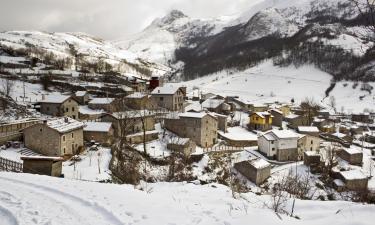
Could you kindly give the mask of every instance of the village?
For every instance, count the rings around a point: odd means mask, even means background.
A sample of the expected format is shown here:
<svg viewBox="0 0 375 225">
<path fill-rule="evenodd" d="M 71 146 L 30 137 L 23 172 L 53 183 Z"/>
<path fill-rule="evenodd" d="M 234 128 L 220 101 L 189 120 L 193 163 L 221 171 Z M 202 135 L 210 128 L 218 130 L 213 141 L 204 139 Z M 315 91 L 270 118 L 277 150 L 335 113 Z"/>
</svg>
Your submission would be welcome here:
<svg viewBox="0 0 375 225">
<path fill-rule="evenodd" d="M 28 173 L 88 181 L 137 183 L 142 179 L 150 181 L 188 181 L 197 180 L 203 183 L 218 182 L 229 186 L 237 191 L 252 190 L 264 192 L 293 177 L 296 186 L 304 184 L 304 194 L 300 194 L 299 198 L 331 200 L 336 199 L 370 202 L 374 202 L 375 181 L 373 177 L 375 154 L 374 113 L 348 114 L 333 112 L 308 99 L 300 103 L 288 102 L 253 103 L 234 96 L 222 96 L 218 93 L 207 93 L 197 90 L 188 93 L 188 88 L 177 83 L 167 83 L 159 75 L 149 79 L 134 77 L 121 87 L 125 92 L 109 89 L 104 94 L 85 86 L 80 86 L 79 90 L 71 89 L 71 92 L 43 92 L 38 100 L 29 105 L 33 115 L 1 122 L 0 127 L 0 170 L 15 172 Z M 146 162 L 142 165 L 131 162 L 126 167 L 126 160 L 122 161 L 124 149 L 140 154 Z M 141 171 L 148 169 L 147 173 L 134 178 L 134 167 Z M 301 190 L 285 190 L 294 194 Z"/>
</svg>

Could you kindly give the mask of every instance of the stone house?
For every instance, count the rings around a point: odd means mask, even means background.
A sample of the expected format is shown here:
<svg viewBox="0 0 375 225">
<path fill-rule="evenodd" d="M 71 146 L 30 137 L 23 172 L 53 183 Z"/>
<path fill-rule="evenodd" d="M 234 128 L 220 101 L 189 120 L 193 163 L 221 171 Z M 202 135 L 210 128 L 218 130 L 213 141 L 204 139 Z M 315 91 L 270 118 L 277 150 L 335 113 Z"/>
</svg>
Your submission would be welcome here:
<svg viewBox="0 0 375 225">
<path fill-rule="evenodd" d="M 189 138 L 193 141 L 198 145 L 202 147 L 211 147 L 216 144 L 218 135 L 217 133 L 218 125 L 217 118 L 209 114 L 201 112 L 202 113 L 193 113 L 190 112 L 186 113 L 180 113 L 177 117 L 173 116 L 165 119 L 164 124 L 165 128 L 176 134 L 181 137 L 185 138 Z"/>
<path fill-rule="evenodd" d="M 272 125 L 273 117 L 269 112 L 255 112 L 250 115 L 250 121 L 248 125 L 249 129 L 254 130 L 266 131 L 272 129 Z"/>
<path fill-rule="evenodd" d="M 273 126 L 282 127 L 282 123 L 284 118 L 283 112 L 277 109 L 270 109 L 268 112 L 273 116 L 272 119 L 272 124 Z"/>
<path fill-rule="evenodd" d="M 298 153 L 299 159 L 302 159 L 304 155 L 304 152 L 309 151 L 319 152 L 320 150 L 320 143 L 321 141 L 319 137 L 309 135 L 305 134 L 307 135 L 300 135 L 300 137 L 298 140 Z"/>
<path fill-rule="evenodd" d="M 345 189 L 352 191 L 363 191 L 368 189 L 368 182 L 369 178 L 359 170 L 351 170 L 347 171 L 341 171 L 339 172 L 339 176 L 345 185 Z"/>
<path fill-rule="evenodd" d="M 159 132 L 156 130 L 152 130 L 150 131 L 146 131 L 146 133 L 140 132 L 132 134 L 126 136 L 128 143 L 133 144 L 140 144 L 144 142 L 149 142 L 155 140 L 157 140 L 159 137 Z"/>
<path fill-rule="evenodd" d="M 38 103 L 40 103 L 40 112 L 43 114 L 49 115 L 57 117 L 69 117 L 74 119 L 78 119 L 79 117 L 79 108 L 78 110 L 79 105 L 77 101 L 75 100 L 70 96 L 65 96 L 61 95 L 53 96 L 49 95 L 47 96 L 43 95 L 42 100 Z"/>
<path fill-rule="evenodd" d="M 250 104 L 248 107 L 250 112 L 254 113 L 257 112 L 265 112 L 270 108 L 267 105 L 263 104 Z"/>
<path fill-rule="evenodd" d="M 25 147 L 30 149 L 41 154 L 48 156 L 69 156 L 74 155 L 80 153 L 83 149 L 83 130 L 84 124 L 68 117 L 65 117 L 42 122 L 44 123 L 36 124 L 23 130 Z"/>
<path fill-rule="evenodd" d="M 185 158 L 189 156 L 196 151 L 196 145 L 194 141 L 192 141 L 188 138 L 172 138 L 167 145 L 167 149 L 184 154 Z"/>
<path fill-rule="evenodd" d="M 271 169 L 271 164 L 266 161 L 265 160 L 260 158 L 256 158 L 251 160 L 239 162 L 234 164 L 234 168 L 248 179 L 257 185 L 259 185 L 263 183 L 270 177 Z"/>
<path fill-rule="evenodd" d="M 131 134 L 139 133 L 143 131 L 143 127 L 142 120 L 144 120 L 145 126 L 145 131 L 151 131 L 155 129 L 155 114 L 149 111 L 145 110 L 135 110 L 133 111 L 116 112 L 111 114 L 106 114 L 101 117 L 101 122 L 109 122 L 113 125 L 116 137 L 127 136 Z"/>
<path fill-rule="evenodd" d="M 118 111 L 119 108 L 117 104 L 116 106 L 117 101 L 113 98 L 93 98 L 90 102 L 89 100 L 88 106 L 90 109 L 97 110 L 104 110 L 107 112 L 113 112 Z"/>
<path fill-rule="evenodd" d="M 231 111 L 231 106 L 226 103 L 224 99 L 219 99 L 211 98 L 209 99 L 208 99 L 203 102 L 202 103 L 202 107 L 207 110 L 215 113 L 228 115 Z"/>
<path fill-rule="evenodd" d="M 90 99 L 89 99 L 90 97 L 87 91 L 77 91 L 76 93 L 75 91 L 73 98 L 81 105 L 87 105 Z"/>
<path fill-rule="evenodd" d="M 286 120 L 289 124 L 288 126 L 293 129 L 297 129 L 299 125 L 300 126 L 304 126 L 308 125 L 308 121 L 307 118 L 301 115 L 293 114 L 289 114 L 289 115 L 285 117 L 285 122 Z"/>
<path fill-rule="evenodd" d="M 148 95 L 143 93 L 137 92 L 134 93 L 125 97 L 124 100 L 125 105 L 130 108 L 134 110 L 150 109 L 153 108 L 149 97 Z"/>
<path fill-rule="evenodd" d="M 227 132 L 228 126 L 228 116 L 216 113 L 208 113 L 213 116 L 217 119 L 218 125 L 218 130 L 225 132 Z"/>
<path fill-rule="evenodd" d="M 361 166 L 363 161 L 363 152 L 359 150 L 351 148 L 345 148 L 338 151 L 336 152 L 337 156 L 346 161 L 350 164 L 352 165 L 356 165 Z"/>
<path fill-rule="evenodd" d="M 304 165 L 309 166 L 319 165 L 320 163 L 320 161 L 321 157 L 319 153 L 315 151 L 306 151 L 305 150 L 303 159 L 304 161 Z"/>
<path fill-rule="evenodd" d="M 154 89 L 151 93 L 151 99 L 153 103 L 154 104 L 159 107 L 167 109 L 171 111 L 175 111 L 184 112 L 184 102 L 185 94 L 182 88 L 169 86 L 166 86 L 162 87 L 158 87 Z"/>
<path fill-rule="evenodd" d="M 24 156 L 20 158 L 23 160 L 23 173 L 27 173 L 34 174 L 50 176 L 57 177 L 61 177 L 62 175 L 62 164 L 63 158 L 59 157 L 34 156 Z"/>
<path fill-rule="evenodd" d="M 370 118 L 370 114 L 368 113 L 364 113 L 360 114 L 352 114 L 351 118 L 352 120 L 352 121 L 356 122 L 367 123 L 371 123 L 374 121 Z"/>
<path fill-rule="evenodd" d="M 24 129 L 28 127 L 41 122 L 40 120 L 31 118 L 29 119 L 23 119 L 12 121 L 5 123 L 0 123 L 0 136 L 4 136 L 10 134 L 20 132 Z"/>
<path fill-rule="evenodd" d="M 266 132 L 258 137 L 258 142 L 259 150 L 265 155 L 270 158 L 274 158 L 279 161 L 298 161 L 298 143 L 299 135 L 293 131 L 287 130 L 271 130 Z"/>
<path fill-rule="evenodd" d="M 83 130 L 84 140 L 88 142 L 93 140 L 107 146 L 111 145 L 113 143 L 114 135 L 114 128 L 112 127 L 112 123 L 106 122 L 86 122 Z"/>
</svg>

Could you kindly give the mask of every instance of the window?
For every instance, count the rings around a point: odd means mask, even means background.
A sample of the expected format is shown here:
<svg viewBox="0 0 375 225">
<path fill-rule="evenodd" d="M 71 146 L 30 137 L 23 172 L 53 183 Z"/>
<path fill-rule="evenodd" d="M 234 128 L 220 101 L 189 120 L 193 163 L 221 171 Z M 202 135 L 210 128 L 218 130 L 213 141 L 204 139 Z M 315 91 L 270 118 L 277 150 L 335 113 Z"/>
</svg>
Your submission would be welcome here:
<svg viewBox="0 0 375 225">
<path fill-rule="evenodd" d="M 40 128 L 40 132 L 44 131 L 42 130 L 44 129 Z"/>
<path fill-rule="evenodd" d="M 74 133 L 73 134 L 72 132 L 71 137 L 74 138 Z"/>
<path fill-rule="evenodd" d="M 73 108 L 72 106 L 72 112 L 76 111 L 75 110 L 74 106 Z"/>
<path fill-rule="evenodd" d="M 49 111 L 51 109 L 48 107 L 46 107 L 46 110 Z"/>
<path fill-rule="evenodd" d="M 311 140 L 311 144 L 313 144 L 313 140 Z"/>
<path fill-rule="evenodd" d="M 66 112 L 69 112 L 69 108 L 66 108 Z"/>
<path fill-rule="evenodd" d="M 63 142 L 65 142 L 65 136 L 63 136 Z"/>
<path fill-rule="evenodd" d="M 275 151 L 275 148 L 272 148 L 272 151 Z"/>
<path fill-rule="evenodd" d="M 274 144 L 274 141 L 271 141 L 271 144 Z"/>
<path fill-rule="evenodd" d="M 65 154 L 66 153 L 66 149 L 64 147 L 63 149 L 63 153 Z"/>
<path fill-rule="evenodd" d="M 162 97 L 160 97 L 160 101 L 163 101 L 165 99 Z"/>
</svg>

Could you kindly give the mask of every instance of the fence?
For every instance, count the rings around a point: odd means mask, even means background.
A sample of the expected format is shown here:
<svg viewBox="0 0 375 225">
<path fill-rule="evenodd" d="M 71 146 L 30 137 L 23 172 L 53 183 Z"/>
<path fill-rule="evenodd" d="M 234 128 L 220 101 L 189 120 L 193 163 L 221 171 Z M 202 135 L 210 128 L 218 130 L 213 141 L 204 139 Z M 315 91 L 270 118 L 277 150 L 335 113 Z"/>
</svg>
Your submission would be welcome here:
<svg viewBox="0 0 375 225">
<path fill-rule="evenodd" d="M 23 164 L 21 163 L 10 160 L 3 158 L 0 157 L 0 171 L 17 172 L 23 172 Z"/>
<path fill-rule="evenodd" d="M 237 152 L 244 151 L 244 147 L 227 146 L 223 146 L 225 145 L 221 146 L 218 146 L 210 148 L 205 148 L 202 150 L 206 153 L 224 152 Z"/>
</svg>

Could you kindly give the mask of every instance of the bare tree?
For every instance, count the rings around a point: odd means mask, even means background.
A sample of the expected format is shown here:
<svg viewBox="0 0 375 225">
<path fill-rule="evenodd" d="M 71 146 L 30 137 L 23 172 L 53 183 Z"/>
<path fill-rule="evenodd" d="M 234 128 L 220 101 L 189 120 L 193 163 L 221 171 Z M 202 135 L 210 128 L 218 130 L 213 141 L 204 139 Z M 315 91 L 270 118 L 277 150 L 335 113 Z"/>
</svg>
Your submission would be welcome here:
<svg viewBox="0 0 375 225">
<path fill-rule="evenodd" d="M 307 98 L 302 102 L 301 102 L 300 106 L 303 112 L 303 116 L 306 118 L 307 122 L 308 123 L 304 125 L 311 125 L 312 121 L 313 123 L 313 118 L 318 115 L 319 111 L 322 107 L 312 99 L 308 98 Z"/>
<path fill-rule="evenodd" d="M 2 92 L 4 96 L 9 97 L 12 93 L 14 89 L 14 84 L 16 83 L 12 80 L 8 79 L 3 79 L 2 83 L 1 84 L 1 88 L 0 92 Z"/>
<path fill-rule="evenodd" d="M 366 25 L 370 30 L 372 32 L 375 34 L 375 0 L 349 0 L 354 3 L 359 12 L 362 18 L 363 17 L 365 19 Z"/>
<path fill-rule="evenodd" d="M 328 105 L 333 109 L 335 113 L 337 113 L 337 109 L 336 100 L 334 96 L 331 96 L 329 100 L 329 104 Z"/>
</svg>

